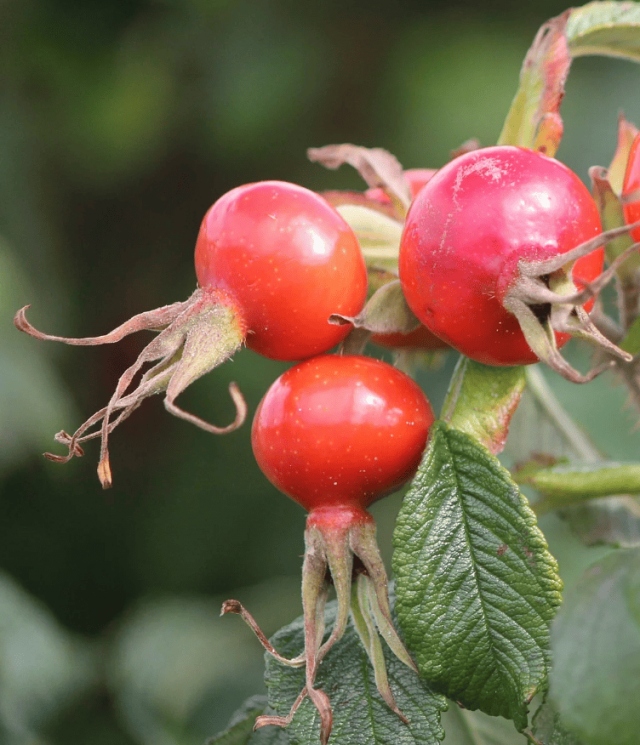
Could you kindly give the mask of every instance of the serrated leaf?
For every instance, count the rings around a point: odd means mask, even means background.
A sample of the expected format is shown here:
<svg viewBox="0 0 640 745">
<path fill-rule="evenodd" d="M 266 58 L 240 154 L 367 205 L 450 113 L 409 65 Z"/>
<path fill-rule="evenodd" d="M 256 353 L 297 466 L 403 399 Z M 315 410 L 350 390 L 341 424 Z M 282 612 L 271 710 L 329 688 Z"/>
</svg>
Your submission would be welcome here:
<svg viewBox="0 0 640 745">
<path fill-rule="evenodd" d="M 468 708 L 513 719 L 520 730 L 527 724 L 527 704 L 546 679 L 549 661 L 549 625 L 560 602 L 561 583 L 556 566 L 528 503 L 497 459 L 466 434 L 450 428 L 440 421 L 433 427 L 427 452 L 402 506 L 394 533 L 397 613 L 408 646 L 422 674 L 439 690 Z"/>
<path fill-rule="evenodd" d="M 469 711 L 450 704 L 449 710 L 443 715 L 442 721 L 445 731 L 445 745 L 527 745 L 527 739 L 522 735 L 517 733 L 512 722 L 501 717 L 491 717 L 479 711 Z"/>
<path fill-rule="evenodd" d="M 511 419 L 518 405 L 526 383 L 525 373 L 523 367 L 506 367 L 502 368 L 490 367 L 471 360 L 462 356 L 454 372 L 443 410 L 443 418 L 449 422 L 451 426 L 472 436 L 494 454 L 501 452 L 505 443 Z"/>
<path fill-rule="evenodd" d="M 289 745 L 291 742 L 286 730 L 276 727 L 266 727 L 258 730 L 252 733 L 247 745 Z"/>
<path fill-rule="evenodd" d="M 590 567 L 573 591 L 568 593 L 553 629 L 552 638 L 554 665 L 551 677 L 550 696 L 565 724 L 587 745 L 637 745 L 640 725 L 640 625 L 635 606 L 640 570 L 640 550 L 621 550 L 610 555 Z"/>
<path fill-rule="evenodd" d="M 548 700 L 540 706 L 533 719 L 532 733 L 545 745 L 582 745 L 575 735 L 566 730 L 561 721 L 558 713 L 550 702 Z"/>
<path fill-rule="evenodd" d="M 330 698 L 333 710 L 333 730 L 329 741 L 330 745 L 360 745 L 372 743 L 379 745 L 438 745 L 443 736 L 440 720 L 441 712 L 447 708 L 444 698 L 432 692 L 426 683 L 385 648 L 385 659 L 390 684 L 398 706 L 411 724 L 406 725 L 390 710 L 378 694 L 371 665 L 359 638 L 350 622 L 344 637 L 334 646 L 320 667 L 315 686 L 325 691 Z M 267 655 L 266 682 L 268 688 L 270 707 L 280 715 L 286 715 L 305 683 L 304 670 L 284 667 Z M 312 745 L 319 742 L 319 719 L 316 709 L 307 698 L 300 707 L 287 731 L 293 744 Z M 279 652 L 290 658 L 299 654 L 304 646 L 303 622 L 300 618 L 274 635 L 272 642 Z M 335 602 L 327 605 L 326 624 L 331 627 L 335 618 Z"/>
<path fill-rule="evenodd" d="M 567 23 L 566 32 L 572 56 L 597 55 L 611 56 L 640 61 L 640 6 L 635 2 L 593 2 L 572 10 Z"/>
<path fill-rule="evenodd" d="M 273 727 L 263 728 L 254 732 L 253 727 L 256 718 L 268 710 L 267 696 L 253 696 L 245 702 L 234 714 L 227 728 L 222 732 L 206 741 L 206 745 L 288 745 L 290 741 L 285 730 Z"/>
</svg>

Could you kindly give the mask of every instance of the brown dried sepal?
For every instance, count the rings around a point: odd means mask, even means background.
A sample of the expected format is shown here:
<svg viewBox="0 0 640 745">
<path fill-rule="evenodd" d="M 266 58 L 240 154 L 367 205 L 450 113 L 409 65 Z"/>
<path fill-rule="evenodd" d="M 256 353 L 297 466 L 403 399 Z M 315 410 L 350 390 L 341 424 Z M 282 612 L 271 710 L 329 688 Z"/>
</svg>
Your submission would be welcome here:
<svg viewBox="0 0 640 745">
<path fill-rule="evenodd" d="M 361 353 L 372 334 L 408 333 L 419 327 L 420 323 L 409 307 L 404 297 L 399 280 L 394 279 L 379 287 L 371 297 L 360 314 L 354 317 L 349 317 L 333 313 L 328 322 L 340 325 L 352 324 L 354 330 L 343 343 L 343 347 L 348 349 L 349 353 Z"/>
<path fill-rule="evenodd" d="M 319 148 L 310 148 L 307 152 L 308 158 L 313 162 L 317 162 L 330 169 L 336 169 L 347 163 L 357 170 L 369 187 L 374 188 L 378 187 L 383 189 L 388 195 L 395 210 L 403 219 L 411 201 L 411 192 L 401 164 L 391 153 L 381 148 L 367 148 L 346 143 L 345 144 L 329 145 Z"/>
<path fill-rule="evenodd" d="M 267 715 L 256 718 L 255 728 L 270 725 L 288 727 L 304 698 L 309 697 L 319 712 L 321 744 L 327 745 L 333 724 L 331 703 L 326 693 L 314 686 L 318 668 L 328 652 L 344 635 L 350 617 L 373 666 L 377 690 L 391 710 L 406 724 L 407 719 L 398 708 L 388 680 L 380 637 L 382 637 L 396 657 L 417 673 L 416 667 L 394 627 L 388 597 L 388 579 L 375 538 L 375 524 L 372 517 L 364 510 L 346 507 L 317 510 L 309 515 L 305 535 L 305 552 L 302 583 L 305 647 L 302 655 L 292 659 L 283 658 L 272 646 L 249 613 L 234 599 L 223 604 L 222 614 L 231 612 L 240 614 L 254 632 L 265 650 L 283 664 L 295 667 L 305 664 L 305 685 L 286 716 Z M 335 589 L 337 604 L 337 614 L 333 629 L 324 644 L 324 612 L 329 590 L 329 575 Z M 360 561 L 361 568 L 353 588 L 354 556 Z"/>
<path fill-rule="evenodd" d="M 187 301 L 176 303 L 136 315 L 109 333 L 98 337 L 70 338 L 46 334 L 33 327 L 26 318 L 27 305 L 17 312 L 13 321 L 18 329 L 40 340 L 56 341 L 71 345 L 88 346 L 116 343 L 126 336 L 144 330 L 158 332 L 157 336 L 144 348 L 136 360 L 122 375 L 108 404 L 90 417 L 71 435 L 62 430 L 54 438 L 69 449 L 67 455 L 44 453 L 49 460 L 63 463 L 84 454 L 81 443 L 100 437 L 101 443 L 98 476 L 104 489 L 113 485 L 107 441 L 111 432 L 137 409 L 145 398 L 165 392 L 164 407 L 171 413 L 213 434 L 224 434 L 239 428 L 246 418 L 247 408 L 241 393 L 235 383 L 230 383 L 229 390 L 236 409 L 236 416 L 231 424 L 220 428 L 176 406 L 175 399 L 193 382 L 229 358 L 243 344 L 245 331 L 241 320 L 226 297 L 220 293 L 198 289 Z M 143 374 L 136 387 L 130 390 L 135 378 L 146 364 L 153 364 Z"/>
<path fill-rule="evenodd" d="M 586 383 L 614 365 L 613 360 L 597 366 L 585 374 L 580 373 L 563 358 L 556 344 L 555 332 L 566 333 L 590 343 L 608 355 L 627 362 L 632 361 L 632 356 L 606 337 L 591 319 L 582 306 L 591 298 L 597 298 L 601 290 L 612 280 L 623 263 L 638 252 L 640 244 L 634 243 L 614 259 L 608 267 L 597 279 L 578 291 L 571 278 L 571 270 L 575 261 L 637 227 L 640 223 L 609 230 L 565 253 L 544 261 L 519 261 L 520 276 L 504 298 L 504 307 L 517 317 L 528 344 L 540 359 L 568 380 L 575 383 Z M 548 305 L 549 312 L 544 320 L 540 319 L 534 308 Z"/>
</svg>

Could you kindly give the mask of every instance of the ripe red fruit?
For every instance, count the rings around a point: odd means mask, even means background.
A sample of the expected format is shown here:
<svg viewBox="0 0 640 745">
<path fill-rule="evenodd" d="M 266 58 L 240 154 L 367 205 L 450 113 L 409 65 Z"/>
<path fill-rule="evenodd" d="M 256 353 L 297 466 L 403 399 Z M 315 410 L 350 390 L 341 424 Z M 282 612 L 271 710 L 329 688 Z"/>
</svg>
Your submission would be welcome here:
<svg viewBox="0 0 640 745">
<path fill-rule="evenodd" d="M 416 471 L 434 416 L 428 401 L 414 380 L 385 363 L 361 356 L 322 356 L 304 362 L 288 370 L 271 386 L 256 412 L 252 429 L 252 443 L 257 462 L 271 482 L 310 512 L 307 521 L 302 589 L 305 623 L 305 653 L 299 658 L 284 661 L 268 643 L 250 615 L 237 601 L 226 601 L 222 611 L 240 613 L 256 632 L 267 650 L 285 664 L 306 665 L 306 686 L 287 717 L 260 717 L 255 725 L 277 724 L 286 727 L 306 694 L 312 699 L 321 716 L 322 743 L 326 743 L 331 729 L 331 706 L 325 692 L 314 688 L 317 667 L 330 648 L 343 635 L 352 603 L 354 624 L 363 637 L 375 669 L 378 689 L 386 702 L 401 718 L 386 676 L 382 655 L 372 651 L 379 639 L 372 643 L 369 632 L 359 625 L 370 621 L 369 630 L 377 627 L 393 652 L 413 670 L 415 666 L 392 625 L 387 592 L 387 575 L 376 544 L 374 520 L 365 507 L 401 486 Z M 329 571 L 336 591 L 338 606 L 336 625 L 323 645 L 321 623 L 327 591 Z M 358 593 L 350 592 L 355 558 L 364 569 L 358 576 Z"/>
<path fill-rule="evenodd" d="M 221 429 L 177 407 L 175 398 L 194 381 L 232 356 L 244 344 L 268 357 L 280 360 L 298 360 L 327 351 L 344 338 L 350 329 L 328 323 L 331 313 L 358 314 L 366 299 L 367 272 L 356 236 L 345 221 L 318 195 L 302 187 L 284 182 L 270 181 L 241 186 L 224 195 L 208 211 L 202 223 L 196 246 L 195 263 L 199 287 L 187 301 L 142 313 L 105 336 L 75 339 L 46 335 L 36 330 L 26 319 L 25 308 L 15 314 L 16 327 L 38 338 L 78 345 L 110 344 L 137 330 L 160 332 L 123 374 L 108 405 L 92 416 L 72 435 L 60 431 L 55 439 L 69 447 L 68 456 L 47 455 L 50 459 L 64 462 L 83 453 L 80 443 L 100 436 L 102 444 L 98 475 L 104 487 L 112 485 L 108 454 L 108 437 L 111 431 L 134 411 L 147 396 L 166 391 L 165 404 L 168 411 L 218 435 L 240 427 L 246 415 L 246 406 L 234 383 L 230 389 L 237 410 L 235 422 Z M 146 363 L 153 363 L 132 391 L 130 387 Z"/>
<path fill-rule="evenodd" d="M 574 173 L 561 163 L 534 151 L 507 145 L 470 151 L 447 164 L 420 190 L 409 211 L 400 246 L 399 273 L 405 297 L 414 314 L 437 336 L 472 359 L 491 365 L 520 365 L 545 360 L 561 373 L 579 383 L 591 378 L 572 369 L 557 351 L 568 339 L 570 331 L 602 341 L 585 313 L 594 304 L 587 293 L 578 292 L 602 274 L 603 260 L 601 226 L 597 207 L 586 187 Z"/>
<path fill-rule="evenodd" d="M 637 223 L 640 219 L 640 133 L 634 139 L 629 152 L 624 178 L 622 193 L 623 198 L 635 197 L 634 201 L 623 202 L 623 208 L 625 220 L 629 224 Z M 629 233 L 635 243 L 640 241 L 640 227 L 637 227 Z"/>
<path fill-rule="evenodd" d="M 227 193 L 212 206 L 203 219 L 195 249 L 195 267 L 199 285 L 206 290 L 216 290 L 228 296 L 228 301 L 249 332 L 246 337 L 247 346 L 267 357 L 280 360 L 300 360 L 326 351 L 343 340 L 349 330 L 327 323 L 331 313 L 350 313 L 336 308 L 361 310 L 366 296 L 366 270 L 357 239 L 349 226 L 322 197 L 302 187 L 282 182 L 268 181 L 239 187 Z"/>
<path fill-rule="evenodd" d="M 421 389 L 409 377 L 385 363 L 367 357 L 331 355 L 315 358 L 289 369 L 271 386 L 255 414 L 252 430 L 252 445 L 257 462 L 270 481 L 309 511 L 322 507 L 347 505 L 365 508 L 373 501 L 396 489 L 414 473 L 418 465 L 433 418 L 431 409 Z"/>
</svg>

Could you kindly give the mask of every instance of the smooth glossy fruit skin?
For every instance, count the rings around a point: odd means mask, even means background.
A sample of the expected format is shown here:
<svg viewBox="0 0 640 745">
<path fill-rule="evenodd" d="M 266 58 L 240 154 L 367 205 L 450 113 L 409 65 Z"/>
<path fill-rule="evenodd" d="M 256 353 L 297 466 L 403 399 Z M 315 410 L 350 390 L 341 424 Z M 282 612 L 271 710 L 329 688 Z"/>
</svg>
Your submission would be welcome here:
<svg viewBox="0 0 640 745">
<path fill-rule="evenodd" d="M 634 139 L 630 149 L 624 178 L 622 194 L 623 197 L 640 191 L 640 133 Z M 640 199 L 623 205 L 624 216 L 627 223 L 631 224 L 640 220 Z M 640 241 L 640 228 L 635 228 L 630 234 L 634 242 Z"/>
<path fill-rule="evenodd" d="M 542 260 L 567 251 L 599 234 L 602 229 L 597 208 L 589 192 L 576 174 L 559 162 L 534 151 L 510 146 L 496 146 L 466 153 L 443 167 L 421 190 L 410 208 L 400 246 L 399 275 L 407 302 L 417 317 L 436 335 L 464 354 L 485 364 L 509 366 L 537 362 L 537 357 L 528 346 L 516 318 L 503 307 L 502 301 L 518 276 L 518 262 Z M 599 249 L 577 261 L 571 277 L 579 288 L 602 272 L 604 252 Z M 555 333 L 559 347 L 568 340 L 568 335 Z"/>
<path fill-rule="evenodd" d="M 436 169 L 418 168 L 413 169 L 408 169 L 404 171 L 404 175 L 408 182 L 412 200 L 420 190 L 436 173 Z M 385 204 L 390 204 L 391 200 L 381 187 L 367 189 L 365 195 L 369 198 Z"/>
<path fill-rule="evenodd" d="M 350 328 L 329 324 L 328 319 L 333 312 L 353 317 L 361 310 L 366 298 L 367 277 L 365 264 L 356 236 L 346 222 L 322 197 L 302 187 L 284 182 L 266 181 L 238 187 L 227 193 L 212 206 L 204 217 L 197 240 L 195 255 L 196 273 L 200 287 L 227 293 L 248 331 L 246 342 L 248 347 L 269 358 L 281 360 L 300 360 L 329 350 L 345 337 Z"/>
<path fill-rule="evenodd" d="M 334 507 L 366 508 L 370 503 L 400 487 L 417 469 L 434 416 L 430 404 L 417 384 L 405 374 L 385 363 L 368 357 L 324 355 L 301 363 L 285 372 L 269 389 L 255 414 L 252 429 L 252 446 L 258 464 L 269 480 L 308 511 Z"/>
</svg>

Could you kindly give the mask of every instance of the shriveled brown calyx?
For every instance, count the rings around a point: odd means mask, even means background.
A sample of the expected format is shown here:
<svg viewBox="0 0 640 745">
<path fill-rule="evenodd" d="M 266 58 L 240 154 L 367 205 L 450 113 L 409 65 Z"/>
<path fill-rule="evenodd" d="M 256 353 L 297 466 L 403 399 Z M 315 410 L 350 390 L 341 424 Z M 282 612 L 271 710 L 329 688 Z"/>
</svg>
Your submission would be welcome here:
<svg viewBox="0 0 640 745">
<path fill-rule="evenodd" d="M 609 230 L 565 253 L 544 261 L 519 261 L 518 266 L 518 277 L 506 294 L 503 301 L 505 308 L 516 316 L 528 344 L 540 359 L 568 380 L 577 383 L 585 383 L 612 366 L 612 362 L 597 366 L 585 374 L 580 373 L 563 358 L 557 346 L 555 333 L 565 333 L 588 342 L 609 355 L 628 362 L 632 359 L 631 355 L 619 347 L 602 333 L 582 306 L 592 298 L 597 298 L 602 289 L 613 279 L 621 266 L 639 251 L 640 244 L 633 243 L 613 259 L 606 270 L 594 281 L 578 291 L 571 277 L 571 271 L 575 261 L 625 234 L 637 225 L 620 227 Z"/>
<path fill-rule="evenodd" d="M 244 341 L 245 331 L 242 321 L 227 297 L 219 292 L 197 289 L 189 299 L 137 315 L 107 334 L 95 337 L 70 338 L 46 334 L 33 327 L 26 318 L 27 305 L 17 312 L 13 320 L 17 328 L 39 340 L 56 341 L 75 346 L 91 346 L 114 343 L 138 331 L 151 331 L 159 333 L 142 351 L 136 360 L 122 375 L 108 404 L 90 417 L 71 435 L 63 430 L 55 435 L 55 440 L 69 448 L 66 455 L 44 453 L 49 460 L 63 463 L 84 454 L 81 443 L 100 437 L 101 445 L 98 475 L 103 488 L 109 488 L 112 484 L 108 445 L 109 434 L 137 409 L 145 398 L 165 392 L 164 407 L 171 413 L 213 434 L 224 434 L 239 428 L 246 418 L 247 408 L 241 393 L 235 383 L 230 384 L 229 390 L 236 409 L 235 421 L 225 427 L 218 427 L 178 407 L 175 400 L 190 384 L 231 357 Z M 147 364 L 152 364 L 142 375 L 136 385 L 131 389 L 139 373 Z"/>
<path fill-rule="evenodd" d="M 294 667 L 305 666 L 305 685 L 286 716 L 259 716 L 255 723 L 255 729 L 268 725 L 287 727 L 293 719 L 297 710 L 306 697 L 310 698 L 320 714 L 322 745 L 328 743 L 333 721 L 331 703 L 325 692 L 314 686 L 318 667 L 328 652 L 344 635 L 350 617 L 372 664 L 378 691 L 391 710 L 406 724 L 406 719 L 398 707 L 389 683 L 382 649 L 381 636 L 398 659 L 417 673 L 416 667 L 394 627 L 388 598 L 388 579 L 375 538 L 375 524 L 372 517 L 363 510 L 346 508 L 342 510 L 327 508 L 310 514 L 307 522 L 302 587 L 305 645 L 304 654 L 292 659 L 286 659 L 276 651 L 259 628 L 255 620 L 238 601 L 230 600 L 223 604 L 221 614 L 238 613 L 252 629 L 266 651 L 282 664 Z M 324 611 L 331 583 L 335 589 L 338 608 L 334 626 L 325 642 Z"/>
</svg>

